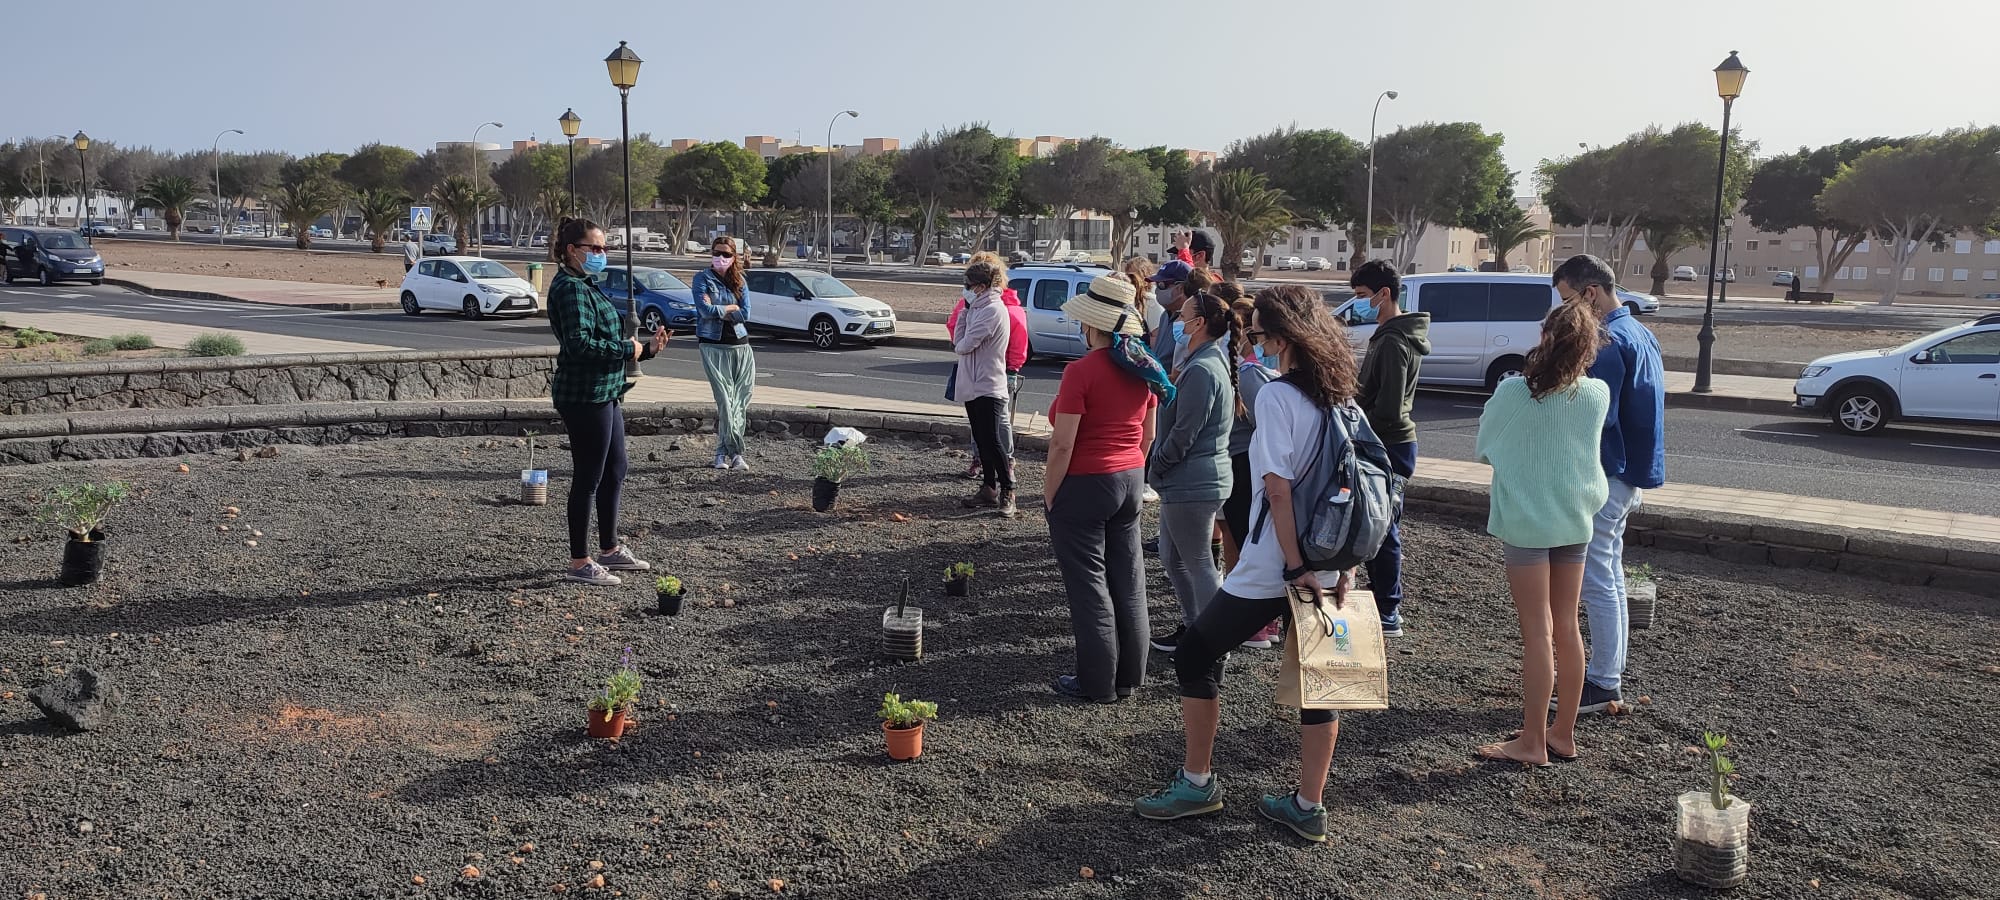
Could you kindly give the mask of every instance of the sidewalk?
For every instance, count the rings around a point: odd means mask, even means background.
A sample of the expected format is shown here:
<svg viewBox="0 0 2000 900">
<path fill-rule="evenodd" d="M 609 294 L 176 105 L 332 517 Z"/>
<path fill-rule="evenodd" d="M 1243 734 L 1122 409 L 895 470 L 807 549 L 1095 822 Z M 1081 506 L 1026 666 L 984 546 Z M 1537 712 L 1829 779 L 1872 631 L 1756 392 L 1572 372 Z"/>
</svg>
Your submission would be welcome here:
<svg viewBox="0 0 2000 900">
<path fill-rule="evenodd" d="M 183 349 L 195 336 L 203 334 L 230 334 L 242 340 L 247 355 L 353 352 L 379 352 L 406 349 L 394 346 L 302 337 L 244 330 L 191 326 L 146 319 L 131 319 L 112 316 L 76 313 L 25 313 L 9 311 L 4 318 L 12 327 L 32 327 L 53 333 L 86 338 L 102 338 L 139 332 L 151 337 L 158 346 Z"/>
<path fill-rule="evenodd" d="M 358 286 L 120 270 L 105 282 L 157 296 L 199 300 L 250 302 L 300 308 L 344 311 L 397 308 L 396 283 L 374 288 Z"/>
</svg>

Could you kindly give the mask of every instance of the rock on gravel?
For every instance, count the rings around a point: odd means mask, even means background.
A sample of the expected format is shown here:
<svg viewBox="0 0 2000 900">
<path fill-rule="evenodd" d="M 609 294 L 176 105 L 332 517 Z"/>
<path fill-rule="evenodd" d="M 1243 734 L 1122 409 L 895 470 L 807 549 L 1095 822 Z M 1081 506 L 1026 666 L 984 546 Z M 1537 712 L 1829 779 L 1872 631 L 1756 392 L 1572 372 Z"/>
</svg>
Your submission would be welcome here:
<svg viewBox="0 0 2000 900">
<path fill-rule="evenodd" d="M 109 680 L 90 668 L 78 667 L 58 681 L 29 692 L 29 699 L 49 719 L 64 728 L 79 731 L 94 731 L 102 729 L 121 698 L 119 691 Z"/>
</svg>

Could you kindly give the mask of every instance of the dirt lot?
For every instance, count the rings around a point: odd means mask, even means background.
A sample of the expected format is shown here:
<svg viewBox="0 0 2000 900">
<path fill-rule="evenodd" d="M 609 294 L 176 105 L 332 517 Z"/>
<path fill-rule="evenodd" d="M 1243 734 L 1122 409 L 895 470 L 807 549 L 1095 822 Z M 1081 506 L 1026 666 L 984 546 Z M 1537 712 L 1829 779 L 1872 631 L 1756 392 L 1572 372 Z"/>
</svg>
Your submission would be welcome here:
<svg viewBox="0 0 2000 900">
<path fill-rule="evenodd" d="M 56 335 L 34 329 L 19 329 L 0 327 L 0 365 L 95 360 L 136 359 L 181 355 L 180 351 L 162 348 L 139 350 L 104 350 L 101 346 L 91 348 L 97 352 L 86 352 L 85 348 L 93 342 L 83 338 L 64 335 Z M 135 332 L 144 332 L 143 326 Z"/>
<path fill-rule="evenodd" d="M 1039 520 L 962 515 L 958 452 L 886 444 L 828 517 L 807 512 L 804 442 L 753 441 L 751 474 L 708 471 L 706 439 L 636 438 L 625 525 L 634 546 L 691 586 L 695 604 L 677 620 L 655 617 L 648 585 L 583 590 L 551 580 L 563 556 L 561 508 L 509 504 L 522 451 L 473 439 L 393 441 L 317 450 L 287 447 L 277 459 L 194 458 L 183 476 L 169 459 L 10 470 L 0 546 L 0 886 L 55 898 L 539 896 L 582 890 L 594 875 L 627 897 L 761 897 L 849 898 L 1144 897 L 1690 897 L 1669 871 L 1673 798 L 1704 783 L 1690 747 L 1704 728 L 1729 732 L 1739 746 L 1736 792 L 1755 801 L 1752 876 L 1739 898 L 1989 896 L 2000 852 L 1996 626 L 1990 606 L 1956 595 L 1659 553 L 1634 555 L 1662 570 L 1662 624 L 1635 637 L 1629 689 L 1637 712 L 1586 724 L 1583 761 L 1535 771 L 1473 764 L 1471 750 L 1516 722 L 1518 646 L 1496 547 L 1474 529 L 1417 515 L 1408 522 L 1411 636 L 1392 645 L 1393 710 L 1347 717 L 1328 795 L 1337 832 L 1331 847 L 1305 848 L 1254 813 L 1257 793 L 1288 788 L 1295 773 L 1296 721 L 1270 701 L 1275 652 L 1236 653 L 1217 758 L 1230 806 L 1216 818 L 1158 825 L 1132 816 L 1129 801 L 1159 786 L 1179 760 L 1175 690 L 1163 659 L 1135 700 L 1108 707 L 1064 703 L 1046 685 L 1072 664 L 1068 619 Z M 61 546 L 20 499 L 57 480 L 133 479 L 146 494 L 112 516 L 111 568 L 99 586 L 60 590 L 51 581 Z M 127 701 L 105 731 L 53 734 L 23 695 L 76 665 L 92 666 L 121 686 Z M 636 729 L 617 745 L 583 738 L 584 702 L 629 646 L 646 680 Z M 921 761 L 890 764 L 872 712 L 886 690 L 939 702 Z M 928 616 L 925 660 L 899 666 L 877 657 L 879 612 L 906 574 Z M 979 566 L 971 600 L 943 599 L 937 573 L 957 559 Z M 1174 602 L 1154 567 L 1155 628 L 1172 625 Z"/>
<path fill-rule="evenodd" d="M 1847 351 L 1896 347 L 1920 336 L 1925 332 L 1886 330 L 1854 331 L 1810 328 L 1792 325 L 1719 325 L 1716 332 L 1715 354 L 1718 358 L 1805 363 L 1817 357 Z M 1666 354 L 1693 358 L 1698 354 L 1700 325 L 1643 318 L 1643 323 L 1653 330 Z"/>
</svg>

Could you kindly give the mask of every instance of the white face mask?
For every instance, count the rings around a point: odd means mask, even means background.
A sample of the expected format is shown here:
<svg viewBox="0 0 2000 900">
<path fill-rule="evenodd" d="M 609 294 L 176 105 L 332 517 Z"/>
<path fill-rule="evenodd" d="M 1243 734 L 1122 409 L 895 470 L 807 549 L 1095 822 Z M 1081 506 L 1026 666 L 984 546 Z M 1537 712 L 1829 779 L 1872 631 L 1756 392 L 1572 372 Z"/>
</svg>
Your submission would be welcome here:
<svg viewBox="0 0 2000 900">
<path fill-rule="evenodd" d="M 979 294 L 970 288 L 962 288 L 961 293 L 963 301 L 968 304 L 972 303 L 978 298 Z"/>
</svg>

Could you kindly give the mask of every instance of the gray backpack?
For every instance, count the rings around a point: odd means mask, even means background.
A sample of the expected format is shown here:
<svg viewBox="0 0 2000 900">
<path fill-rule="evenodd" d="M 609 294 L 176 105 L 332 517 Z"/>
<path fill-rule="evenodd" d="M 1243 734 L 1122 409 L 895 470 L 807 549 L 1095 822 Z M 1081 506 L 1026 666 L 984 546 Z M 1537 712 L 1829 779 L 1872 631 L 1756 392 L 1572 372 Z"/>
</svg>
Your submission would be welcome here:
<svg viewBox="0 0 2000 900">
<path fill-rule="evenodd" d="M 1315 454 L 1293 484 L 1294 511 L 1300 549 L 1306 565 L 1316 571 L 1341 571 L 1374 559 L 1394 522 L 1408 479 L 1395 473 L 1386 449 L 1360 409 L 1351 401 L 1324 413 Z M 1264 500 L 1251 535 L 1255 543 L 1269 512 L 1269 499 Z"/>
</svg>

